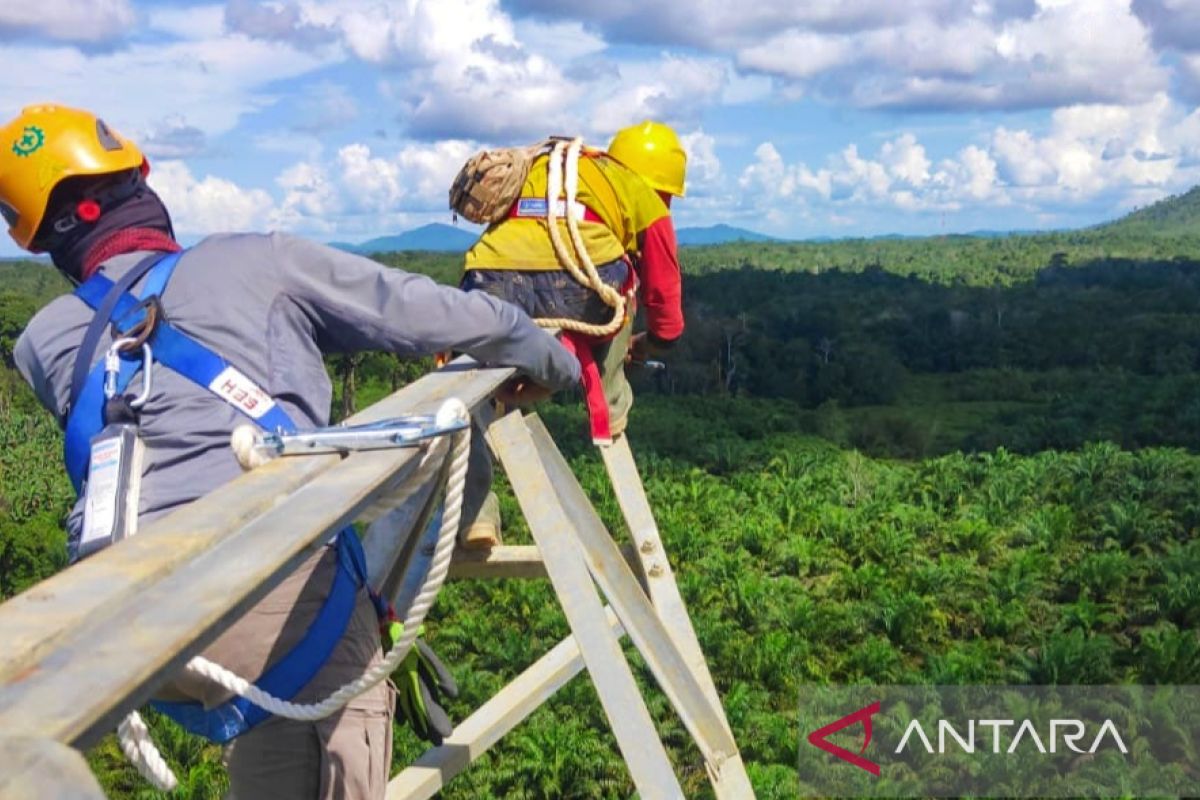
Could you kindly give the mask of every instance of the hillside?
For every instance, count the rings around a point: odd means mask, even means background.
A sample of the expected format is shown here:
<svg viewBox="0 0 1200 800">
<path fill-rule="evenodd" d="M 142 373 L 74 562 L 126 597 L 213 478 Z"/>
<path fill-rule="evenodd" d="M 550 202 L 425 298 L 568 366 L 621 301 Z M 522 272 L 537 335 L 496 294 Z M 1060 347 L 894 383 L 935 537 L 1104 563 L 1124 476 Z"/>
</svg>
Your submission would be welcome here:
<svg viewBox="0 0 1200 800">
<path fill-rule="evenodd" d="M 440 223 L 431 223 L 399 234 L 375 238 L 358 244 L 331 242 L 331 246 L 348 251 L 366 254 L 400 251 L 465 252 L 475 241 L 478 235 L 476 231 Z"/>
<path fill-rule="evenodd" d="M 773 237 L 745 229 L 724 224 L 702 227 L 684 227 L 677 230 L 677 241 L 680 246 L 699 246 L 739 242 L 762 242 L 779 241 Z"/>
<path fill-rule="evenodd" d="M 1182 194 L 1169 197 L 1144 208 L 1139 209 L 1113 222 L 1098 226 L 1095 230 L 1108 234 L 1118 234 L 1165 237 L 1200 233 L 1200 185 Z"/>
<path fill-rule="evenodd" d="M 910 270 L 937 281 L 953 278 L 987 284 L 1028 278 L 1063 252 L 1071 265 L 1115 256 L 1138 259 L 1200 254 L 1200 185 L 1185 193 L 1165 199 L 1110 222 L 1082 230 L 1041 232 L 1007 232 L 984 230 L 962 235 L 915 237 L 897 234 L 855 239 L 812 238 L 802 241 L 784 240 L 728 224 L 680 227 L 676 232 L 679 245 L 693 251 L 685 260 L 701 272 L 737 266 L 806 271 L 837 269 L 856 272 L 877 265 L 887 271 L 907 274 Z M 364 254 L 415 251 L 463 253 L 472 245 L 478 233 L 468 228 L 435 223 L 395 235 L 376 238 L 359 244 L 331 242 L 333 247 Z"/>
<path fill-rule="evenodd" d="M 330 246 L 350 252 L 365 254 L 410 251 L 447 252 L 465 252 L 476 240 L 478 233 L 470 228 L 433 223 L 399 234 L 375 238 L 358 244 L 343 242 L 329 242 Z M 704 246 L 745 242 L 763 243 L 780 241 L 772 237 L 745 229 L 723 224 L 704 227 L 684 227 L 677 230 L 677 239 L 680 246 Z"/>
</svg>

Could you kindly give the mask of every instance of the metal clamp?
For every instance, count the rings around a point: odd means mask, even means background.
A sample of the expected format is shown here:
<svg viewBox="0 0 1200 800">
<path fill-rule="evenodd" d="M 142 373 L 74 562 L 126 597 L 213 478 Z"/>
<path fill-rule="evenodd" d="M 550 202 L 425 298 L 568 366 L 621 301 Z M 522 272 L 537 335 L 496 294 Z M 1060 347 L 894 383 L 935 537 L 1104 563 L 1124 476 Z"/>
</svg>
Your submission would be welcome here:
<svg viewBox="0 0 1200 800">
<path fill-rule="evenodd" d="M 337 453 L 419 446 L 422 442 L 465 429 L 470 423 L 468 418 L 439 421 L 438 416 L 430 414 L 390 418 L 371 423 L 349 426 L 332 426 L 291 433 L 264 433 L 258 447 L 278 456 L 304 454 Z"/>
<path fill-rule="evenodd" d="M 124 348 L 138 345 L 137 338 L 127 337 L 115 340 L 106 353 L 104 361 L 104 395 L 107 400 L 116 397 L 118 378 L 121 366 L 120 354 Z M 141 394 L 129 401 L 130 408 L 139 409 L 148 401 L 151 392 L 152 384 L 152 351 L 150 346 L 143 341 L 141 345 L 142 355 L 142 383 Z"/>
</svg>

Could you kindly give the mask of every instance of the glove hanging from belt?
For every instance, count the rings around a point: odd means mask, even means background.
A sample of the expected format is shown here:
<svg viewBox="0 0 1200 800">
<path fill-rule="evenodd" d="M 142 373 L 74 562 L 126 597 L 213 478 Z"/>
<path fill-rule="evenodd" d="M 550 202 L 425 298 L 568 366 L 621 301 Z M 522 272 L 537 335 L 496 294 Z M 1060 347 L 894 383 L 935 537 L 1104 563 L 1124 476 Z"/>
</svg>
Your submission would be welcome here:
<svg viewBox="0 0 1200 800">
<path fill-rule="evenodd" d="M 446 666 L 423 640 L 418 638 L 391 678 L 397 689 L 396 717 L 404 720 L 419 737 L 439 746 L 453 731 L 453 723 L 441 703 L 443 697 L 457 698 L 459 693 L 457 684 Z M 385 628 L 383 639 L 385 653 L 402 633 L 401 622 L 393 622 Z"/>
</svg>

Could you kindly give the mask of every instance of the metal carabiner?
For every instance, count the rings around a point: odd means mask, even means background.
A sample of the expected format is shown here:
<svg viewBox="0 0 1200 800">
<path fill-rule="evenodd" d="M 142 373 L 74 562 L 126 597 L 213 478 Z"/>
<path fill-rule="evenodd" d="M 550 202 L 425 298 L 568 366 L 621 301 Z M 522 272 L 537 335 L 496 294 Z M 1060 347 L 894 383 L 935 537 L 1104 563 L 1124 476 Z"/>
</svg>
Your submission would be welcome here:
<svg viewBox="0 0 1200 800">
<path fill-rule="evenodd" d="M 117 395 L 117 383 L 121 365 L 120 354 L 122 348 L 137 344 L 137 339 L 128 337 L 115 340 L 106 353 L 105 357 L 104 392 L 105 399 L 111 399 Z M 142 372 L 142 387 L 141 394 L 130 400 L 129 404 L 132 409 L 140 409 L 148 400 L 151 392 L 152 384 L 151 370 L 152 364 L 152 350 L 148 344 L 142 342 L 141 347 L 143 357 Z"/>
</svg>

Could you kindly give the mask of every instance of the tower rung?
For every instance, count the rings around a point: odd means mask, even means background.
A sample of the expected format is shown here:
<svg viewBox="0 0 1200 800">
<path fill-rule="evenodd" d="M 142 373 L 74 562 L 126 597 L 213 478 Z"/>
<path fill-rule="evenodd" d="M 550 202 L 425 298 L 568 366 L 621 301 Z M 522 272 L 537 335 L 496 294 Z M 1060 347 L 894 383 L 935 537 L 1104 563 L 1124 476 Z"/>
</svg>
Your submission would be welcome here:
<svg viewBox="0 0 1200 800">
<path fill-rule="evenodd" d="M 548 577 L 537 545 L 501 545 L 488 550 L 455 550 L 448 578 L 455 579 L 523 579 Z M 632 566 L 637 560 L 637 554 L 632 546 L 624 546 L 621 553 Z"/>
<path fill-rule="evenodd" d="M 387 800 L 424 800 L 431 797 L 543 704 L 583 669 L 584 665 L 575 636 L 569 635 L 458 725 L 442 745 L 428 750 L 411 765 L 398 774 L 388 785 Z M 606 609 L 606 618 L 616 636 L 623 637 L 623 629 L 611 609 Z"/>
</svg>

